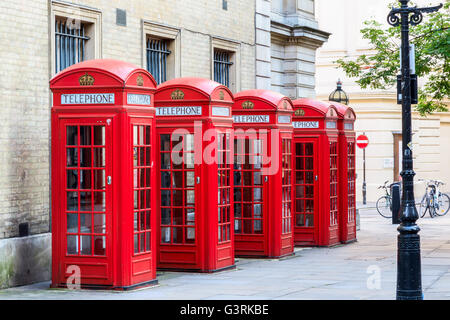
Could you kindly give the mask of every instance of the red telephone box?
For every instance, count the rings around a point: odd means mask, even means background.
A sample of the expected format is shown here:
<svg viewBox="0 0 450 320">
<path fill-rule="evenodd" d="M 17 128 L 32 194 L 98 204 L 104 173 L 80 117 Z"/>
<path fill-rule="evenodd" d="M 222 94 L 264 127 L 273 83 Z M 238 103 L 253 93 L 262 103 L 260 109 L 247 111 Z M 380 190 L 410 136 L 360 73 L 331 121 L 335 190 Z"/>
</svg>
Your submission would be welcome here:
<svg viewBox="0 0 450 320">
<path fill-rule="evenodd" d="M 52 128 L 52 287 L 63 287 L 76 282 L 79 276 L 81 287 L 125 289 L 156 283 L 155 234 L 155 195 L 154 188 L 156 176 L 153 164 L 155 156 L 155 122 L 153 100 L 156 82 L 147 71 L 123 61 L 106 60 L 91 60 L 76 64 L 57 74 L 49 83 L 53 93 Z"/>
<path fill-rule="evenodd" d="M 226 87 L 208 79 L 196 78 L 179 78 L 165 82 L 158 86 L 155 98 L 158 148 L 159 152 L 158 165 L 159 170 L 158 183 L 159 207 L 158 220 L 158 268 L 164 269 L 187 270 L 206 272 L 211 272 L 234 267 L 234 235 L 231 226 L 233 220 L 232 183 L 232 168 L 230 144 L 233 138 L 231 110 L 233 99 L 231 91 Z"/>
<path fill-rule="evenodd" d="M 294 235 L 295 245 L 304 246 L 314 245 L 321 246 L 331 246 L 339 243 L 339 225 L 340 221 L 339 212 L 339 173 L 340 169 L 338 158 L 339 147 L 338 142 L 338 131 L 337 127 L 338 115 L 336 108 L 327 103 L 309 99 L 298 99 L 293 101 L 294 109 L 293 125 L 294 129 Z"/>
<path fill-rule="evenodd" d="M 292 122 L 292 103 L 289 98 L 273 91 L 265 90 L 248 90 L 235 94 L 235 102 L 233 106 L 233 114 L 235 134 L 234 145 L 234 185 L 235 249 L 236 255 L 243 256 L 278 257 L 292 254 L 293 250 L 292 217 L 292 135 L 293 131 Z"/>
<path fill-rule="evenodd" d="M 340 206 L 340 242 L 347 243 L 356 241 L 356 215 L 355 172 L 355 147 L 356 141 L 354 127 L 354 123 L 356 116 L 352 108 L 342 104 L 334 102 L 330 102 L 337 110 L 339 118 L 338 122 L 339 138 L 339 164 L 340 172 L 339 176 Z"/>
</svg>

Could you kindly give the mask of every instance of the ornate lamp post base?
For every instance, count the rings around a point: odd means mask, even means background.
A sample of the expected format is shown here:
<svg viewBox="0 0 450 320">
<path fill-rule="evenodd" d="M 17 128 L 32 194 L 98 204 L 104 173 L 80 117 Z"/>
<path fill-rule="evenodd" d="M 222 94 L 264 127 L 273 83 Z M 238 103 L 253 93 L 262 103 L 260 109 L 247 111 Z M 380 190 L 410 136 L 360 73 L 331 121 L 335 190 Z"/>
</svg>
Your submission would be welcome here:
<svg viewBox="0 0 450 320">
<path fill-rule="evenodd" d="M 399 233 L 398 238 L 397 276 L 397 300 L 423 300 L 422 286 L 421 281 L 421 264 L 420 241 L 420 237 L 418 233 L 421 229 L 415 224 L 408 227 L 401 224 L 398 228 Z"/>
</svg>

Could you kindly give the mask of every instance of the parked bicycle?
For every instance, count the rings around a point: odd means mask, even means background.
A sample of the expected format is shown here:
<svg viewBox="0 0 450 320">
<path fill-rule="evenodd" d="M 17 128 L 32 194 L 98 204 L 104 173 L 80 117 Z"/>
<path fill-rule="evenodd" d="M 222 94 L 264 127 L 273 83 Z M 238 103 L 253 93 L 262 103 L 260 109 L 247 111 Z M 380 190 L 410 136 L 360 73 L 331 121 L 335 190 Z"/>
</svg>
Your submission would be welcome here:
<svg viewBox="0 0 450 320">
<path fill-rule="evenodd" d="M 447 194 L 440 192 L 440 186 L 444 185 L 443 181 L 435 180 L 426 180 L 420 179 L 418 181 L 426 181 L 426 187 L 425 194 L 422 199 L 419 206 L 419 215 L 422 219 L 425 216 L 427 211 L 429 211 L 430 217 L 433 218 L 437 216 L 443 216 L 449 211 L 450 207 L 450 198 Z"/>
<path fill-rule="evenodd" d="M 384 189 L 385 191 L 385 195 L 379 198 L 376 203 L 376 208 L 379 214 L 385 218 L 392 218 L 392 197 L 390 193 L 390 186 L 392 185 L 387 185 L 389 181 L 385 181 L 383 185 L 379 186 L 378 189 Z"/>
</svg>

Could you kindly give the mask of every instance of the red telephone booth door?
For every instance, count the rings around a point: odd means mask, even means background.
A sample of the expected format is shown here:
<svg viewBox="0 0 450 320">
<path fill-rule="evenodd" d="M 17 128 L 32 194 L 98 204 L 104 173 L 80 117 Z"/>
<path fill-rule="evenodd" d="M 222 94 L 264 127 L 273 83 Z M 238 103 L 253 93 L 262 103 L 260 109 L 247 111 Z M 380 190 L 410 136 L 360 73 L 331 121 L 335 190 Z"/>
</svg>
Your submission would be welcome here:
<svg viewBox="0 0 450 320">
<path fill-rule="evenodd" d="M 294 233 L 295 245 L 317 245 L 319 240 L 319 215 L 318 192 L 318 156 L 317 149 L 318 143 L 317 138 L 296 138 L 294 143 L 295 153 L 294 166 L 295 170 L 294 179 Z"/>
<path fill-rule="evenodd" d="M 356 240 L 356 200 L 355 177 L 355 141 L 353 140 L 348 142 L 347 143 L 347 180 L 348 202 L 347 206 L 348 213 L 347 220 L 347 240 Z"/>
<path fill-rule="evenodd" d="M 148 280 L 155 259 L 152 253 L 155 245 L 152 235 L 156 219 L 153 217 L 152 206 L 155 191 L 152 171 L 154 167 L 153 162 L 154 157 L 153 148 L 153 133 L 150 119 L 140 118 L 131 118 L 131 124 L 132 128 L 133 168 L 133 243 L 132 269 L 133 271 L 131 280 L 133 284 L 144 282 Z"/>
<path fill-rule="evenodd" d="M 292 189 L 292 174 L 293 176 L 292 167 L 292 135 L 282 134 L 281 139 L 281 163 L 282 197 L 281 224 L 282 222 L 281 233 L 281 239 L 280 256 L 291 254 L 293 250 L 294 242 L 293 230 Z"/>
<path fill-rule="evenodd" d="M 262 175 L 262 153 L 263 141 L 256 137 L 252 138 L 236 134 L 234 142 L 234 206 L 236 254 L 242 256 L 267 255 L 268 250 L 265 238 L 268 232 L 267 218 L 268 216 L 267 212 L 269 195 L 267 189 L 267 177 Z"/>
<path fill-rule="evenodd" d="M 330 179 L 329 183 L 330 187 L 330 208 L 329 215 L 330 219 L 329 224 L 329 229 L 327 230 L 328 236 L 325 236 L 325 239 L 329 239 L 327 245 L 333 245 L 339 242 L 339 202 L 339 193 L 338 186 L 339 178 L 338 159 L 338 142 L 335 140 L 331 140 L 329 148 L 330 164 Z"/>
<path fill-rule="evenodd" d="M 77 266 L 84 284 L 111 285 L 113 272 L 112 257 L 112 203 L 111 199 L 112 185 L 112 152 L 110 119 L 102 118 L 92 118 L 84 120 L 61 120 L 59 144 L 64 158 L 60 159 L 64 164 L 60 182 L 61 188 L 57 191 L 64 200 L 62 208 L 57 212 L 59 224 L 56 228 L 62 228 L 60 243 L 61 260 L 59 274 L 63 276 L 59 279 L 60 283 L 72 275 L 75 269 L 70 266 Z"/>
<path fill-rule="evenodd" d="M 198 226 L 200 205 L 199 201 L 195 201 L 198 196 L 197 187 L 200 177 L 199 166 L 194 164 L 194 136 L 193 132 L 177 135 L 172 133 L 177 129 L 161 129 L 158 133 L 160 156 L 160 218 L 160 236 L 159 264 L 160 268 L 179 268 L 180 264 L 185 269 L 199 269 L 201 260 L 199 246 L 200 231 Z"/>
</svg>

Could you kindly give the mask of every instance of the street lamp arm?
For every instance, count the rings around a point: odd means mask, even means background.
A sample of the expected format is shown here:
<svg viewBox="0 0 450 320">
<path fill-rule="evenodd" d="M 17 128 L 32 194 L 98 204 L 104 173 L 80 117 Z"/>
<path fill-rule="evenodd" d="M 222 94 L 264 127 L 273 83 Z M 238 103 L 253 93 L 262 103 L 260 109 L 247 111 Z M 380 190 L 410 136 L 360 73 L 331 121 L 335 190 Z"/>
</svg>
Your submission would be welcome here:
<svg viewBox="0 0 450 320">
<path fill-rule="evenodd" d="M 389 14 L 387 18 L 388 23 L 393 26 L 396 27 L 400 25 L 401 21 L 399 16 L 398 15 L 400 12 L 401 14 L 401 9 L 396 8 L 392 8 L 392 9 Z"/>
<path fill-rule="evenodd" d="M 413 26 L 417 25 L 421 23 L 423 19 L 423 17 L 422 13 L 430 13 L 438 11 L 441 7 L 442 9 L 443 4 L 441 3 L 440 5 L 432 7 L 416 8 L 412 8 L 411 12 L 413 13 L 410 18 L 410 19 L 409 23 Z"/>
<path fill-rule="evenodd" d="M 432 7 L 416 8 L 414 8 L 414 9 L 419 11 L 423 13 L 430 13 L 435 12 L 442 8 L 443 6 L 442 2 L 440 5 Z"/>
<path fill-rule="evenodd" d="M 422 13 L 430 13 L 435 12 L 442 8 L 444 4 L 440 3 L 442 4 L 436 6 L 419 8 L 415 7 L 410 7 L 392 8 L 387 18 L 389 24 L 395 27 L 401 25 L 401 20 L 399 15 L 406 13 L 407 14 L 413 13 L 410 18 L 409 23 L 414 26 L 420 24 L 423 19 Z"/>
</svg>

